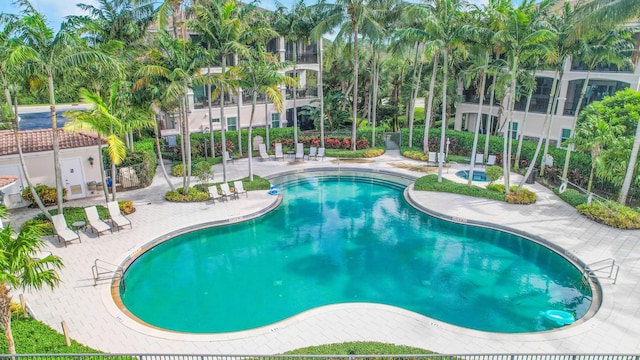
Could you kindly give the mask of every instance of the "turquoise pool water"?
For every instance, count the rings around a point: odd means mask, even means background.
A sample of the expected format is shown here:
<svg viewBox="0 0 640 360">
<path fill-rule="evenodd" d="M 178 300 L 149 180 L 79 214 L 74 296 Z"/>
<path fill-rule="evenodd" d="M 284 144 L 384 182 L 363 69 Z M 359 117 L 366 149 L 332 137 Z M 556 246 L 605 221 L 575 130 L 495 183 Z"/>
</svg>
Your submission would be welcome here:
<svg viewBox="0 0 640 360">
<path fill-rule="evenodd" d="M 473 181 L 484 182 L 489 182 L 489 180 L 487 177 L 485 172 L 481 170 L 474 170 L 473 175 Z M 468 179 L 469 175 L 469 170 L 461 170 L 457 172 L 456 173 L 456 177 L 457 176 L 464 179 Z"/>
<path fill-rule="evenodd" d="M 582 287 L 580 271 L 559 255 L 533 242 L 507 233 L 443 221 L 426 215 L 407 204 L 399 186 L 378 180 L 344 177 L 313 177 L 281 186 L 283 203 L 271 213 L 251 221 L 192 232 L 158 244 L 135 260 L 125 272 L 120 294 L 126 308 L 140 319 L 154 326 L 175 331 L 197 333 L 214 333 L 240 331 L 272 324 L 310 309 L 330 304 L 365 302 L 393 305 L 449 323 L 478 330 L 513 333 L 549 330 L 560 326 L 541 315 L 546 310 L 568 311 L 580 319 L 591 305 L 591 289 Z"/>
</svg>

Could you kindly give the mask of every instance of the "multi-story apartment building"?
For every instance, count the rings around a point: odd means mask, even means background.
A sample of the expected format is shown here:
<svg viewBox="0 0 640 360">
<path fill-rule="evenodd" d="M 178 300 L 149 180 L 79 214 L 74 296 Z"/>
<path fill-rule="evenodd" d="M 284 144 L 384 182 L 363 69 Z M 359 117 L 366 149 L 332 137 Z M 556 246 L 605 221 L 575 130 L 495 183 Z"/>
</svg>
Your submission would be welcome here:
<svg viewBox="0 0 640 360">
<path fill-rule="evenodd" d="M 559 95 L 557 107 L 553 111 L 553 119 L 550 130 L 550 142 L 556 146 L 560 146 L 570 135 L 581 90 L 587 74 L 585 67 L 578 62 L 570 59 L 564 63 L 564 75 L 557 89 Z M 540 71 L 536 73 L 537 87 L 533 93 L 528 114 L 524 122 L 525 108 L 527 99 L 523 96 L 515 105 L 511 135 L 514 139 L 522 133 L 525 139 L 538 139 L 543 132 L 543 126 L 554 76 L 554 71 Z M 618 90 L 629 88 L 640 91 L 640 57 L 634 55 L 634 68 L 618 68 L 614 65 L 608 66 L 601 66 L 591 73 L 586 94 L 581 107 L 582 109 L 591 103 L 602 99 L 606 96 L 612 95 Z M 459 94 L 463 96 L 463 102 L 457 104 L 455 118 L 455 130 L 461 130 L 474 131 L 478 110 L 478 96 L 475 89 L 463 89 L 459 87 Z M 480 124 L 480 133 L 486 133 L 487 116 L 493 116 L 491 133 L 503 133 L 501 127 L 497 120 L 500 109 L 495 103 L 490 112 L 489 98 L 488 93 L 482 107 L 482 120 Z M 500 121 L 504 122 L 508 111 L 505 106 Z"/>
<path fill-rule="evenodd" d="M 299 126 L 303 130 L 311 128 L 313 124 L 307 115 L 301 110 L 307 105 L 316 106 L 312 101 L 318 99 L 318 76 L 319 66 L 318 47 L 315 42 L 308 44 L 298 41 L 296 50 L 297 58 L 295 72 L 290 64 L 285 71 L 287 75 L 297 78 L 299 83 L 294 97 L 294 88 L 284 86 L 281 90 L 284 101 L 283 112 L 276 111 L 274 104 L 270 102 L 262 95 L 258 96 L 254 117 L 253 126 L 276 128 L 293 126 L 295 107 Z M 242 91 L 225 93 L 225 101 L 224 120 L 220 115 L 220 97 L 212 100 L 211 117 L 209 113 L 207 86 L 198 86 L 188 92 L 188 104 L 189 132 L 221 131 L 222 121 L 226 121 L 226 130 L 236 130 L 240 128 L 248 128 L 251 115 L 252 94 Z M 265 50 L 278 55 L 281 62 L 293 63 L 293 49 L 294 43 L 285 41 L 283 36 L 270 41 Z M 180 125 L 176 115 L 162 114 L 160 119 L 163 136 L 178 134 Z M 214 64 L 209 68 L 200 69 L 203 75 L 210 73 L 214 74 L 221 72 L 220 64 Z M 235 66 L 239 60 L 237 56 L 229 56 L 226 61 L 227 66 Z M 197 35 L 191 35 L 192 39 L 197 41 Z"/>
</svg>

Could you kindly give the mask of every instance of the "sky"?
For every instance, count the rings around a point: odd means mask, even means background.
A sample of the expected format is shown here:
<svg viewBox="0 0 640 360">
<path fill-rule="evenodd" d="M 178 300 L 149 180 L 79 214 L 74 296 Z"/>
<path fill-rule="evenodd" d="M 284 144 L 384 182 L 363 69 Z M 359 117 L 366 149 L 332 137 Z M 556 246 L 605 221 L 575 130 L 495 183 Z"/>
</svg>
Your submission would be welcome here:
<svg viewBox="0 0 640 360">
<path fill-rule="evenodd" d="M 55 32 L 59 29 L 61 23 L 67 15 L 79 15 L 86 14 L 75 4 L 82 3 L 97 6 L 98 1 L 94 0 L 30 0 L 31 4 L 41 13 L 44 14 L 49 23 L 49 25 Z M 5 13 L 18 14 L 20 10 L 18 6 L 13 4 L 13 0 L 0 0 L 0 13 Z M 261 0 L 260 6 L 271 10 L 275 9 L 276 0 Z M 291 6 L 295 0 L 280 0 L 279 2 L 286 6 Z M 487 2 L 487 0 L 473 0 L 469 2 L 478 4 Z M 306 0 L 306 4 L 314 4 L 316 0 Z"/>
</svg>

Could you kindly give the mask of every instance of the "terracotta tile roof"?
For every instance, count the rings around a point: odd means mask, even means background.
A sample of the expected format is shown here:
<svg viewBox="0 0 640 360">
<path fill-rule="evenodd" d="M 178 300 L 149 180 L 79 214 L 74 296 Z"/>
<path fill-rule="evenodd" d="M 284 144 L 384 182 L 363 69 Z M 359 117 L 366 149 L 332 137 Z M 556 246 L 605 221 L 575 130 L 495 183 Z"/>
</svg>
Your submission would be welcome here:
<svg viewBox="0 0 640 360">
<path fill-rule="evenodd" d="M 0 188 L 2 188 L 15 182 L 19 179 L 18 178 L 17 176 L 13 176 L 3 175 L 1 176 L 0 177 Z"/>
<path fill-rule="evenodd" d="M 43 152 L 53 150 L 52 129 L 19 131 L 23 153 Z M 81 147 L 96 146 L 98 137 L 96 133 L 86 132 L 79 133 L 71 132 L 67 132 L 62 129 L 57 129 L 60 149 L 68 149 Z M 0 156 L 6 155 L 17 154 L 17 149 L 13 132 L 6 131 L 0 133 Z M 101 143 L 105 143 L 104 138 Z"/>
</svg>

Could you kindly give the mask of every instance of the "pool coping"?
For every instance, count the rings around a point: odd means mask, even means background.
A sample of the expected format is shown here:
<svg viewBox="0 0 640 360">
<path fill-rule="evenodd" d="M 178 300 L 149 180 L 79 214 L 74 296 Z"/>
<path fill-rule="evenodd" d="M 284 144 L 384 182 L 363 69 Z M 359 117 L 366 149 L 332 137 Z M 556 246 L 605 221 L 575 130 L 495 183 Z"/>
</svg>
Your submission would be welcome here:
<svg viewBox="0 0 640 360">
<path fill-rule="evenodd" d="M 587 277 L 593 293 L 592 305 L 584 316 L 572 324 L 564 327 L 544 331 L 516 333 L 491 332 L 472 329 L 448 323 L 411 311 L 395 306 L 373 303 L 347 303 L 327 305 L 308 310 L 272 324 L 248 330 L 225 333 L 190 333 L 168 330 L 151 325 L 141 320 L 127 310 L 119 297 L 120 280 L 114 276 L 108 285 L 103 286 L 102 301 L 108 311 L 118 322 L 139 333 L 168 340 L 215 342 L 250 338 L 275 332 L 282 328 L 288 327 L 313 316 L 338 310 L 369 309 L 393 313 L 426 323 L 435 328 L 446 329 L 479 338 L 486 338 L 497 335 L 522 341 L 539 339 L 551 334 L 557 335 L 562 334 L 571 335 L 573 329 L 585 329 L 581 326 L 596 315 L 602 306 L 602 286 L 597 279 Z M 378 174 L 395 178 L 401 178 L 411 182 L 407 184 L 403 194 L 408 203 L 418 210 L 442 220 L 498 230 L 526 238 L 550 249 L 569 261 L 580 270 L 584 270 L 586 264 L 567 250 L 541 237 L 502 225 L 450 216 L 430 209 L 416 201 L 410 196 L 415 180 L 420 177 L 386 170 L 349 167 L 336 169 L 335 167 L 320 167 L 322 168 L 297 169 L 277 173 L 264 177 L 268 180 L 305 173 L 311 174 L 316 173 L 331 174 L 343 172 L 370 174 Z M 282 201 L 282 195 L 278 195 L 275 201 L 265 208 L 243 216 L 203 223 L 182 228 L 160 236 L 128 252 L 119 263 L 118 270 L 124 272 L 136 258 L 155 246 L 178 235 L 214 226 L 228 225 L 250 220 L 263 215 L 277 208 Z M 594 309 L 596 295 L 598 307 Z"/>
</svg>

